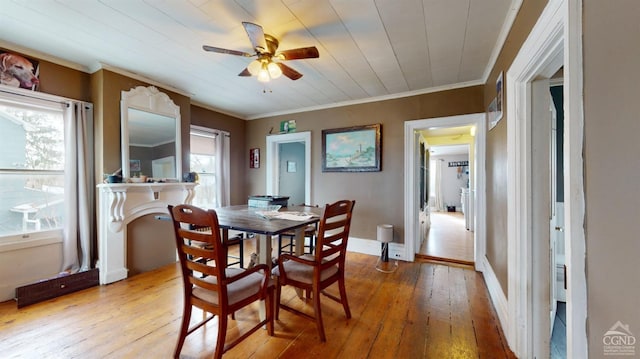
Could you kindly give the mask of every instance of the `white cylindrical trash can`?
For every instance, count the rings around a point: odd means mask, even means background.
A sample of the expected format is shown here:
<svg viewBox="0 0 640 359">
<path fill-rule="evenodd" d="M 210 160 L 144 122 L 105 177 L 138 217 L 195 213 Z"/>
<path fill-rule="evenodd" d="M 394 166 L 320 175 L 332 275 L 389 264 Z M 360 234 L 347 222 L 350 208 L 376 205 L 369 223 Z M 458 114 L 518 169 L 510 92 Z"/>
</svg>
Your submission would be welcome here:
<svg viewBox="0 0 640 359">
<path fill-rule="evenodd" d="M 396 270 L 398 265 L 397 261 L 389 262 L 389 243 L 393 242 L 393 225 L 387 224 L 381 224 L 377 226 L 377 239 L 381 244 L 381 254 L 376 266 L 376 270 L 383 272 L 388 273 L 392 272 Z"/>
</svg>

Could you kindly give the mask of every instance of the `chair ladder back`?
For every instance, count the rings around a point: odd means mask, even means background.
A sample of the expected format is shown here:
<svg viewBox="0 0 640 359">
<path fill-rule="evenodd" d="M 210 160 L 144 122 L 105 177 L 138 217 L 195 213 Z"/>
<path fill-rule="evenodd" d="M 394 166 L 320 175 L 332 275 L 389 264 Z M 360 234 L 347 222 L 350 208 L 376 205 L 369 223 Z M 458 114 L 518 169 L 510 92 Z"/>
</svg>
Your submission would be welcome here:
<svg viewBox="0 0 640 359">
<path fill-rule="evenodd" d="M 174 221 L 174 229 L 176 233 L 176 246 L 181 266 L 188 273 L 185 277 L 185 285 L 196 286 L 222 294 L 219 283 L 224 280 L 225 276 L 224 266 L 217 263 L 224 263 L 224 253 L 222 247 L 217 214 L 213 211 L 205 211 L 196 207 L 187 205 L 176 206 L 176 212 L 171 205 L 169 209 Z M 218 278 L 214 281 L 202 279 L 210 276 Z"/>
<path fill-rule="evenodd" d="M 273 285 L 270 281 L 268 267 L 264 264 L 259 264 L 250 269 L 235 268 L 227 269 L 227 246 L 223 243 L 217 213 L 213 210 L 206 210 L 190 205 L 167 206 L 173 222 L 176 243 L 183 281 L 184 304 L 180 331 L 174 354 L 175 359 L 179 357 L 186 337 L 215 317 L 218 318 L 217 338 L 214 357 L 219 359 L 226 352 L 253 333 L 266 325 L 268 334 L 273 336 Z M 252 303 L 264 300 L 266 309 L 265 318 L 261 318 L 249 326 L 244 332 L 227 343 L 226 339 L 228 316 L 234 317 L 236 311 Z M 191 323 L 193 307 L 201 308 L 204 313 L 203 320 L 193 326 Z"/>
<path fill-rule="evenodd" d="M 348 236 L 352 212 L 355 201 L 342 200 L 332 204 L 327 204 L 318 228 L 316 255 L 316 260 L 320 262 L 324 260 L 333 259 L 331 262 L 339 262 L 335 259 L 330 257 L 338 255 L 339 253 L 339 257 L 344 257 L 348 241 Z"/>
<path fill-rule="evenodd" d="M 276 319 L 281 308 L 315 321 L 321 341 L 326 341 L 326 337 L 322 318 L 320 298 L 321 294 L 343 305 L 346 318 L 352 318 L 348 303 L 344 275 L 345 271 L 346 251 L 353 208 L 356 201 L 342 200 L 331 204 L 326 205 L 318 227 L 315 257 L 311 260 L 305 256 L 299 257 L 285 254 L 279 258 L 279 266 L 272 271 L 277 277 L 276 294 Z M 281 302 L 281 286 L 292 285 L 307 292 L 307 298 L 313 301 L 314 315 L 303 312 L 294 307 Z M 338 283 L 339 297 L 324 290 L 334 283 Z"/>
</svg>

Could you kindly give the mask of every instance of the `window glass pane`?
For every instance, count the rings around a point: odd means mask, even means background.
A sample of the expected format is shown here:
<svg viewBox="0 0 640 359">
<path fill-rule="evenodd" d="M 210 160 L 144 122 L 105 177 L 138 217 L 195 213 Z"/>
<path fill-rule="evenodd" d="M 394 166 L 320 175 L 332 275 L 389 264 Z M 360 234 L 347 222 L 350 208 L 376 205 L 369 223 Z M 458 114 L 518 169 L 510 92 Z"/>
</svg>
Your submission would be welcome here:
<svg viewBox="0 0 640 359">
<path fill-rule="evenodd" d="M 195 196 L 193 200 L 194 205 L 205 208 L 214 208 L 220 205 L 217 196 L 220 184 L 224 182 L 219 178 L 220 174 L 217 168 L 220 164 L 216 161 L 229 161 L 228 154 L 225 154 L 224 158 L 218 158 L 216 151 L 216 145 L 222 136 L 230 136 L 219 131 L 196 126 L 192 126 L 190 135 L 190 171 L 198 174 L 198 186 L 195 187 Z"/>
<path fill-rule="evenodd" d="M 32 110 L 14 106 L 4 104 L 0 106 L 0 150 L 3 154 L 0 160 L 0 169 L 60 170 L 64 170 L 64 131 L 62 114 L 50 111 Z"/>
<path fill-rule="evenodd" d="M 0 237 L 38 231 L 62 228 L 64 215 L 64 166 L 65 160 L 63 116 L 61 109 L 53 110 L 26 101 L 22 103 L 0 102 L 0 175 Z"/>
<path fill-rule="evenodd" d="M 64 173 L 54 174 L 27 174 L 5 173 L 0 172 L 0 236 L 10 235 L 36 231 L 62 228 L 64 207 Z"/>
<path fill-rule="evenodd" d="M 198 178 L 199 185 L 195 187 L 196 194 L 192 203 L 196 206 L 206 208 L 213 208 L 217 207 L 216 196 L 216 178 L 215 174 L 207 173 L 198 173 L 199 180 Z"/>
<path fill-rule="evenodd" d="M 215 156 L 192 154 L 190 159 L 191 163 L 191 171 L 199 173 L 215 173 Z"/>
</svg>

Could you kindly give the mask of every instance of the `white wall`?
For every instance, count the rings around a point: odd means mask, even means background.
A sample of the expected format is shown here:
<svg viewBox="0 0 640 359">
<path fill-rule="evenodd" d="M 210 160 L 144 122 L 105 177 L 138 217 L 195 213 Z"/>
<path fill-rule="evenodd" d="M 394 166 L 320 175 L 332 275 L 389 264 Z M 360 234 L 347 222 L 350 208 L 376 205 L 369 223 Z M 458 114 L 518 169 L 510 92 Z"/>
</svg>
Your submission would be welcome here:
<svg viewBox="0 0 640 359">
<path fill-rule="evenodd" d="M 442 165 L 442 184 L 443 200 L 445 205 L 456 205 L 456 211 L 461 211 L 461 203 L 460 188 L 467 187 L 469 177 L 468 172 L 468 167 L 464 168 L 460 178 L 458 178 L 458 167 L 448 167 L 448 162 L 469 161 L 469 155 L 446 155 L 444 156 L 433 156 L 432 160 L 443 160 Z"/>
<path fill-rule="evenodd" d="M 10 300 L 15 298 L 15 288 L 24 285 L 34 283 L 40 280 L 55 277 L 59 272 L 62 265 L 62 240 L 60 236 L 35 239 L 24 239 L 21 237 L 17 237 L 19 240 L 11 242 L 3 242 L 0 246 L 0 302 Z"/>
</svg>

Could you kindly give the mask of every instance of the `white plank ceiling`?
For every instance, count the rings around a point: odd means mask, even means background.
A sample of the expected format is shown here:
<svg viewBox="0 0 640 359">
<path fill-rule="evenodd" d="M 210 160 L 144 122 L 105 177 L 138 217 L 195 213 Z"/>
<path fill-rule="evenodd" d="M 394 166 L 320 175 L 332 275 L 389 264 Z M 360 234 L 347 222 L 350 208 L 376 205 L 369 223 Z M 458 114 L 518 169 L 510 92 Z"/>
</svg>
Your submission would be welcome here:
<svg viewBox="0 0 640 359">
<path fill-rule="evenodd" d="M 346 104 L 413 95 L 441 89 L 484 83 L 521 0 L 176 0 L 0 0 L 0 46 L 93 73 L 101 67 L 124 70 L 189 95 L 194 103 L 245 119 L 250 119 Z M 253 59 L 202 51 L 203 44 L 254 53 L 243 26 L 242 20 L 260 24 L 265 32 L 280 39 L 280 50 L 316 45 L 321 58 L 290 61 L 286 63 L 305 76 L 294 82 L 284 76 L 265 85 L 253 78 L 237 76 Z"/>
</svg>

